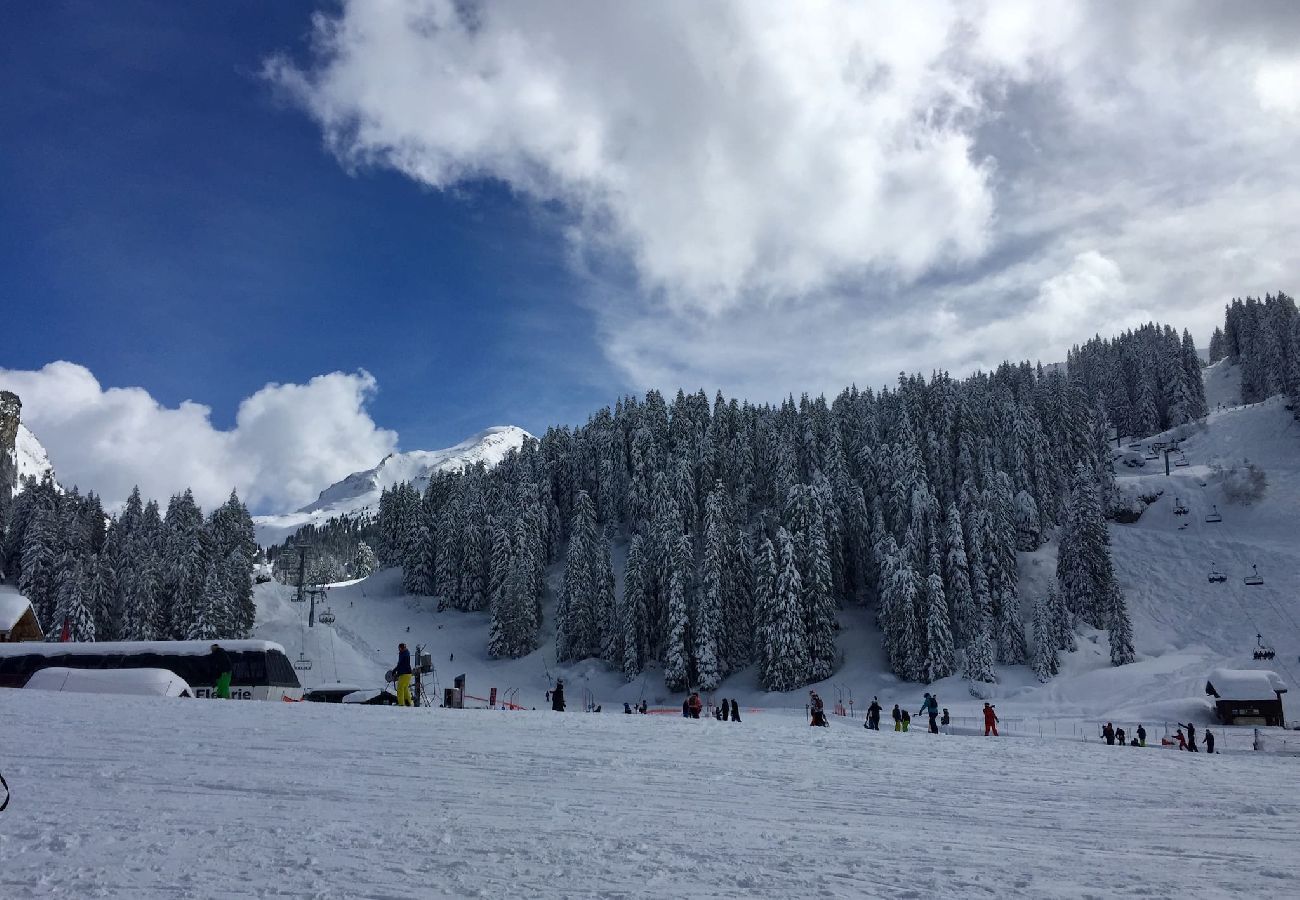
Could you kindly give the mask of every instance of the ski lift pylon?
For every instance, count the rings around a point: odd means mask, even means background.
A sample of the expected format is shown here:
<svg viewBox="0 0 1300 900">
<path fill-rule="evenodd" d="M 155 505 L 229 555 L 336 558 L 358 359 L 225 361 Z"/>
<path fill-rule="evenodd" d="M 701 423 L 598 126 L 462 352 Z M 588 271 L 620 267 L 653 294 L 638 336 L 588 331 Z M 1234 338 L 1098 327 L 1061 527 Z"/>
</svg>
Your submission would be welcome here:
<svg viewBox="0 0 1300 900">
<path fill-rule="evenodd" d="M 1212 507 L 1212 512 L 1205 517 L 1205 523 L 1222 523 L 1222 517 L 1217 508 L 1217 504 Z"/>
<path fill-rule="evenodd" d="M 1256 586 L 1264 584 L 1264 579 L 1258 573 L 1257 566 L 1252 564 L 1252 574 L 1244 578 L 1244 584 L 1251 586 Z"/>
</svg>

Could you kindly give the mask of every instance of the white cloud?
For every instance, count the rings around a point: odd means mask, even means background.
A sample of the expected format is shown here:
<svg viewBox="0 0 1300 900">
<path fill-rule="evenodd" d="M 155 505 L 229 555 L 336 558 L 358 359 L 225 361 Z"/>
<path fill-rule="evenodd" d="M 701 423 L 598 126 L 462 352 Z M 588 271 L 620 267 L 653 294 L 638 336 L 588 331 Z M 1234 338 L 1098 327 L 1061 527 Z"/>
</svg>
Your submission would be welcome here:
<svg viewBox="0 0 1300 900">
<path fill-rule="evenodd" d="M 172 494 L 189 486 L 205 508 L 223 501 L 233 487 L 254 509 L 292 509 L 314 499 L 319 490 L 351 472 L 371 466 L 397 445 L 397 434 L 377 427 L 364 407 L 376 388 L 374 377 L 364 371 L 353 374 L 337 372 L 312 378 L 307 384 L 269 384 L 241 402 L 233 430 L 214 428 L 208 407 L 187 400 L 174 409 L 161 405 L 142 388 L 104 388 L 86 367 L 60 360 L 33 371 L 0 369 L 0 387 L 16 392 L 23 401 L 22 418 L 46 447 L 61 481 L 99 492 L 109 504 L 122 501 L 137 484 L 145 495 L 165 501 Z"/>
<path fill-rule="evenodd" d="M 591 302 L 611 360 L 637 385 L 723 385 L 756 397 L 890 378 L 897 370 L 996 364 L 1004 356 L 1058 358 L 1071 343 L 1147 315 L 1194 328 L 1201 342 L 1229 296 L 1290 287 L 1300 273 L 1300 246 L 1284 237 L 1300 230 L 1300 159 L 1294 154 L 1299 6 L 1266 2 L 1231 10 L 1215 3 L 1098 4 L 1023 2 L 890 4 L 757 2 L 628 4 L 551 2 L 478 5 L 441 0 L 376 3 L 345 0 L 336 12 L 316 17 L 314 56 L 307 65 L 273 59 L 266 73 L 320 123 L 330 148 L 346 166 L 386 166 L 439 190 L 488 178 L 568 210 L 577 266 L 592 276 Z"/>
</svg>

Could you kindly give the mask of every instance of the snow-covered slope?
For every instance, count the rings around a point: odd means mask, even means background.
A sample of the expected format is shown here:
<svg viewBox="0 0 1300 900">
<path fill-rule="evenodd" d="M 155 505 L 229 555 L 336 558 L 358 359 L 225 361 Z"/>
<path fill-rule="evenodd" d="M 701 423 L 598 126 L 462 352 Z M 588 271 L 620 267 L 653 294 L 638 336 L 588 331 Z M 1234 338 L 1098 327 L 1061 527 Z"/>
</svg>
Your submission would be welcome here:
<svg viewBox="0 0 1300 900">
<path fill-rule="evenodd" d="M 413 451 L 389 454 L 373 468 L 353 473 L 322 491 L 316 500 L 292 513 L 256 517 L 258 541 L 264 545 L 280 541 L 307 523 L 320 523 L 345 514 L 353 515 L 375 511 L 382 490 L 409 481 L 422 491 L 433 473 L 456 471 L 481 462 L 490 467 L 496 465 L 512 450 L 518 449 L 530 435 L 517 426 L 494 426 L 451 447 L 432 451 Z"/>
<path fill-rule="evenodd" d="M 15 450 L 17 476 L 19 480 L 30 475 L 40 479 L 47 472 L 53 474 L 53 467 L 49 460 L 47 451 L 33 433 L 24 425 L 20 423 L 16 437 Z"/>
<path fill-rule="evenodd" d="M 1279 400 L 1212 412 L 1205 427 L 1184 440 L 1189 466 L 1155 471 L 1155 462 L 1135 471 L 1121 466 L 1120 485 L 1162 495 L 1134 525 L 1111 525 L 1115 566 L 1133 616 L 1138 663 L 1111 668 L 1105 632 L 1082 634 L 1078 651 L 1063 658 L 1061 676 L 1041 686 L 1027 667 L 1002 667 L 988 694 L 1005 717 L 1022 719 L 1026 728 L 1089 730 L 1097 719 L 1133 723 L 1213 721 L 1203 690 L 1207 674 L 1214 667 L 1272 668 L 1294 686 L 1300 643 L 1300 441 L 1300 426 Z M 580 706 L 588 695 L 607 709 L 644 698 L 652 705 L 679 706 L 682 698 L 667 691 L 657 667 L 632 683 L 597 660 L 557 666 L 554 661 L 553 605 L 562 573 L 554 566 L 538 651 L 520 660 L 493 660 L 486 655 L 487 614 L 436 611 L 436 600 L 403 595 L 398 570 L 385 570 L 365 580 L 331 589 L 329 602 L 337 618 L 335 625 L 305 629 L 306 610 L 288 601 L 289 590 L 272 584 L 259 586 L 257 637 L 276 641 L 313 659 L 314 667 L 302 677 L 307 685 L 338 680 L 374 686 L 395 660 L 397 642 L 424 643 L 433 649 L 438 686 L 449 684 L 453 675 L 467 673 L 472 694 L 485 697 L 489 688 L 517 689 L 520 704 L 542 707 L 545 690 L 560 676 L 570 684 L 570 702 Z M 831 679 L 815 686 L 829 703 L 852 696 L 860 708 L 872 695 L 916 709 L 923 689 L 934 690 L 955 717 L 976 717 L 980 704 L 957 677 L 942 680 L 931 688 L 901 682 L 888 672 L 870 611 L 848 607 L 841 612 L 837 641 L 844 661 Z M 1247 457 L 1266 471 L 1269 485 L 1262 499 L 1246 506 L 1228 503 L 1214 465 L 1227 469 Z M 753 668 L 729 677 L 715 693 L 758 708 L 804 707 L 806 690 L 774 695 L 760 690 Z M 1034 601 L 1055 577 L 1055 543 L 1020 558 L 1022 613 L 1028 627 Z M 1251 657 L 1258 631 L 1279 653 L 1273 662 L 1256 662 Z M 1246 586 L 1242 580 L 1254 564 L 1266 578 L 1263 586 Z M 1207 582 L 1211 564 L 1229 576 L 1223 585 Z M 1215 504 L 1224 516 L 1221 525 L 1203 521 Z M 1190 509 L 1187 516 L 1172 515 L 1176 496 Z"/>
<path fill-rule="evenodd" d="M 108 896 L 143 900 L 212 897 L 825 898 L 1294 897 L 1300 881 L 1300 800 L 1293 789 L 1296 760 L 1268 753 L 1193 754 L 1039 738 L 1014 739 L 865 731 L 857 721 L 810 729 L 800 715 L 746 714 L 741 723 L 610 713 L 497 712 L 113 697 L 3 690 L 5 774 L 14 798 L 0 825 L 0 895 L 12 898 Z"/>
</svg>

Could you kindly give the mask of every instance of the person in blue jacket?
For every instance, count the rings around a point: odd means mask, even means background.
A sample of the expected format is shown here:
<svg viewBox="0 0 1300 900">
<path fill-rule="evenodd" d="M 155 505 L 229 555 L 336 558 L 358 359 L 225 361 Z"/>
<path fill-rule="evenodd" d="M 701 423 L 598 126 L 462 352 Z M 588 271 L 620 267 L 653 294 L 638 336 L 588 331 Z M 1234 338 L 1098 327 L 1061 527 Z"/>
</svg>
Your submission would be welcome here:
<svg viewBox="0 0 1300 900">
<path fill-rule="evenodd" d="M 928 692 L 925 692 L 922 707 L 918 714 L 925 714 L 928 716 L 929 732 L 935 734 L 939 733 L 937 718 L 938 718 L 938 707 L 937 698 Z"/>
<path fill-rule="evenodd" d="M 399 706 L 412 706 L 411 687 L 413 672 L 411 664 L 410 653 L 405 643 L 399 643 L 398 650 L 398 662 L 394 669 L 394 676 L 397 688 L 397 701 Z"/>
</svg>

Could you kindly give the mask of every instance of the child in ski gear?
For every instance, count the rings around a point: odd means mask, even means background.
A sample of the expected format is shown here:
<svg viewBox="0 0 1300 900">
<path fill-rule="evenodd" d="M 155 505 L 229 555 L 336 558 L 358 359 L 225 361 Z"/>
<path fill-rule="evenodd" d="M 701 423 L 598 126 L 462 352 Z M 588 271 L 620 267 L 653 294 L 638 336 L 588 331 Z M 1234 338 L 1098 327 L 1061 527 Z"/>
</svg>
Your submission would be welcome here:
<svg viewBox="0 0 1300 900">
<path fill-rule="evenodd" d="M 993 735 L 991 736 L 998 736 L 997 723 L 1000 721 L 995 712 L 995 708 L 989 703 L 985 701 L 983 710 L 985 730 L 984 731 L 985 736 Z"/>
<path fill-rule="evenodd" d="M 684 718 L 690 718 L 690 698 L 684 698 L 682 706 L 682 713 Z"/>
<path fill-rule="evenodd" d="M 631 706 L 629 702 L 624 702 L 624 713 L 629 715 L 632 714 L 632 710 Z"/>
<path fill-rule="evenodd" d="M 951 723 L 949 711 L 947 708 L 943 708 L 942 713 L 940 724 L 943 726 L 950 726 Z"/>
<path fill-rule="evenodd" d="M 902 710 L 902 732 L 909 732 L 910 723 L 911 719 L 910 714 L 907 710 Z"/>
<path fill-rule="evenodd" d="M 397 702 L 399 706 L 413 706 L 410 691 L 413 674 L 410 657 L 410 653 L 405 643 L 399 643 L 398 650 L 398 661 L 393 671 L 397 689 Z"/>
<path fill-rule="evenodd" d="M 556 686 L 551 692 L 552 711 L 565 712 L 566 704 L 564 694 L 564 685 L 562 680 L 557 680 Z"/>
<path fill-rule="evenodd" d="M 1146 746 L 1146 732 L 1143 726 L 1140 723 L 1136 732 L 1139 746 L 1144 747 Z"/>
<path fill-rule="evenodd" d="M 880 715 L 882 711 L 882 707 L 878 702 L 878 698 L 873 696 L 872 702 L 868 709 L 868 713 L 866 727 L 873 730 L 879 730 Z"/>
<path fill-rule="evenodd" d="M 1187 745 L 1183 731 L 1182 731 L 1181 726 L 1177 731 L 1176 738 L 1177 740 L 1178 750 L 1182 751 L 1187 749 Z"/>
<path fill-rule="evenodd" d="M 1126 746 L 1126 736 L 1123 728 L 1118 728 L 1116 731 L 1116 740 L 1118 745 L 1122 746 Z"/>
<path fill-rule="evenodd" d="M 1215 739 L 1211 731 L 1207 729 L 1204 735 L 1203 742 L 1207 753 L 1212 754 L 1215 752 L 1214 747 Z"/>
<path fill-rule="evenodd" d="M 213 669 L 216 673 L 214 692 L 215 697 L 222 699 L 230 699 L 230 688 L 233 667 L 229 654 L 216 643 L 212 643 L 210 650 L 210 658 Z"/>
<path fill-rule="evenodd" d="M 894 723 L 894 730 L 897 732 L 902 731 L 902 714 L 899 705 L 895 704 L 892 711 L 892 716 Z"/>
</svg>

